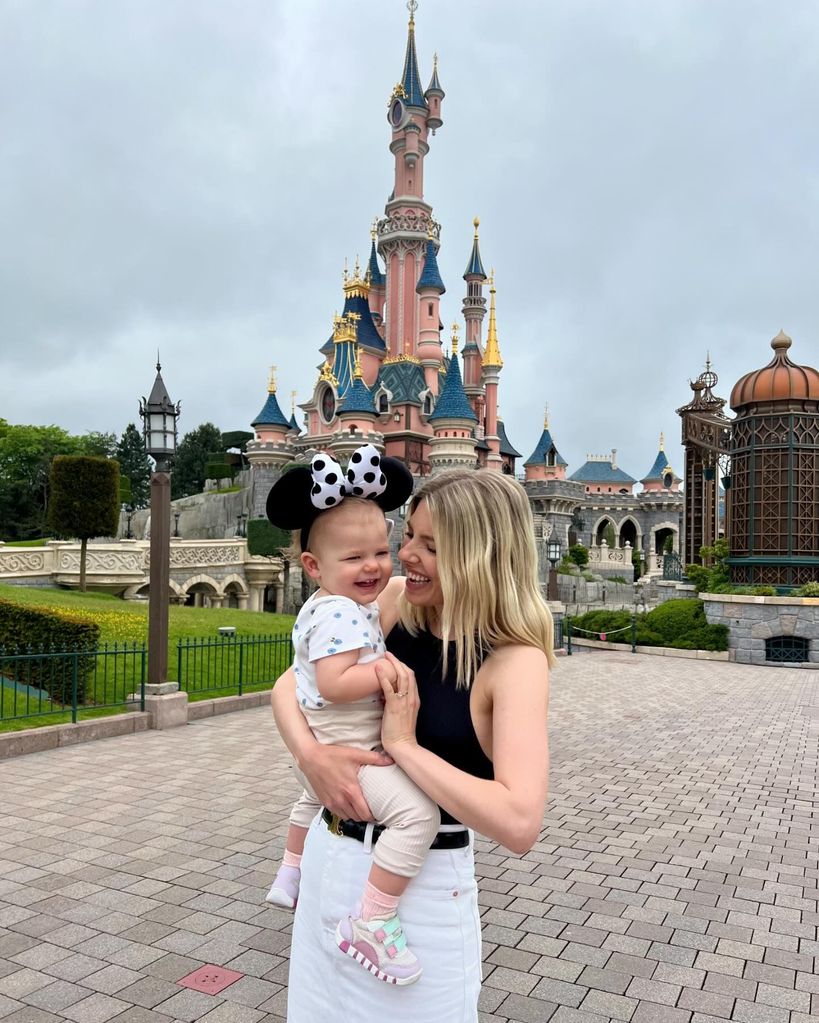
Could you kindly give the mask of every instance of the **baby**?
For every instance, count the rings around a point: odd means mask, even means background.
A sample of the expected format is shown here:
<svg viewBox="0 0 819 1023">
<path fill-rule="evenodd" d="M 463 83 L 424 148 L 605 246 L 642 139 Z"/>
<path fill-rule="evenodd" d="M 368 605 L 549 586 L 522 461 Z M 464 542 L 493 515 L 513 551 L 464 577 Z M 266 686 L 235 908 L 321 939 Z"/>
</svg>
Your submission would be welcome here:
<svg viewBox="0 0 819 1023">
<path fill-rule="evenodd" d="M 307 513 L 308 524 L 302 527 L 302 567 L 320 587 L 302 607 L 293 629 L 294 667 L 299 704 L 318 741 L 370 750 L 379 748 L 382 712 L 381 685 L 374 666 L 380 663 L 390 672 L 376 601 L 390 579 L 392 568 L 383 503 L 342 494 L 327 511 Z M 403 986 L 415 982 L 421 974 L 421 965 L 407 945 L 397 913 L 399 899 L 420 868 L 441 823 L 438 808 L 396 765 L 385 767 L 362 767 L 359 776 L 361 788 L 378 824 L 383 826 L 373 847 L 373 863 L 358 912 L 340 922 L 335 935 L 340 948 L 382 981 Z M 322 808 L 304 778 L 297 773 L 306 790 L 292 809 L 283 860 L 266 900 L 284 908 L 294 908 L 298 898 L 301 859 L 308 828 Z M 293 476 L 310 471 L 297 468 L 281 478 L 270 493 L 268 515 L 276 525 L 293 522 Z M 369 445 L 357 452 L 386 486 L 386 473 L 406 474 L 402 493 L 387 494 L 397 507 L 408 497 L 413 481 L 402 464 L 392 459 L 381 459 L 376 449 Z M 342 471 L 325 455 L 314 457 L 310 492 Z M 351 467 L 347 490 L 356 491 Z M 325 809 L 325 824 L 339 826 Z M 319 492 L 311 507 L 328 499 Z M 338 470 L 319 476 L 329 463 Z"/>
</svg>

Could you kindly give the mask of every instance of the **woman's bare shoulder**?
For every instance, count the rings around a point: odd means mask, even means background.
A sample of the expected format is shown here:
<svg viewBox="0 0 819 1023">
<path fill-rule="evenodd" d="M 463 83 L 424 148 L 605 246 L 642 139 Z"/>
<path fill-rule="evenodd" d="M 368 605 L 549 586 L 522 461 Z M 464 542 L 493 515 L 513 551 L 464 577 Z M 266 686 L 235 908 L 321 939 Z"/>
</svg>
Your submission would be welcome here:
<svg viewBox="0 0 819 1023">
<path fill-rule="evenodd" d="M 485 686 L 491 691 L 498 686 L 513 686 L 518 689 L 529 686 L 539 686 L 549 682 L 549 663 L 545 652 L 538 648 L 521 644 L 498 647 L 485 659 L 476 677 Z"/>
</svg>

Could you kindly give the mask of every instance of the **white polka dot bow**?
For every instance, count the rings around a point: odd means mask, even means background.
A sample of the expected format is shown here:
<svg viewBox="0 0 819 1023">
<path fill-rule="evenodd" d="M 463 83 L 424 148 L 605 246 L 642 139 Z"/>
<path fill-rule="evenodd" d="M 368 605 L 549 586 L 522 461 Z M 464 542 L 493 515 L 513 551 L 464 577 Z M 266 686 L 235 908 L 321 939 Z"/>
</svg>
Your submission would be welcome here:
<svg viewBox="0 0 819 1023">
<path fill-rule="evenodd" d="M 386 490 L 387 480 L 381 466 L 381 456 L 373 444 L 367 444 L 353 451 L 345 476 L 338 462 L 326 453 L 319 453 L 312 458 L 311 467 L 312 485 L 310 499 L 315 508 L 323 510 L 338 504 L 346 496 L 373 498 L 380 496 Z"/>
</svg>

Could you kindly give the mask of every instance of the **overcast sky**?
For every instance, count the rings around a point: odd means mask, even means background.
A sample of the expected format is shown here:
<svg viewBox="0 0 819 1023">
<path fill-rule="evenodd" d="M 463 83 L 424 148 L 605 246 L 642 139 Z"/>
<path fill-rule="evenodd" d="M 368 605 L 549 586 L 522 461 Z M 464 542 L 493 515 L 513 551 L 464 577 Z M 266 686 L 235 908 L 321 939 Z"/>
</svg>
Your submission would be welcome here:
<svg viewBox="0 0 819 1023">
<path fill-rule="evenodd" d="M 0 0 L 0 416 L 16 423 L 56 423 L 72 431 L 122 431 L 151 387 L 158 347 L 170 396 L 183 402 L 182 432 L 210 419 L 224 430 L 246 428 L 264 403 L 269 365 L 276 363 L 282 408 L 310 395 L 333 314 L 340 306 L 343 257 L 367 256 L 371 220 L 382 211 L 393 182 L 386 103 L 402 69 L 408 11 L 396 0 Z M 438 51 L 444 118 L 425 163 L 425 195 L 442 227 L 443 321 L 459 318 L 474 215 L 480 215 L 483 262 L 495 266 L 501 352 L 500 408 L 512 442 L 527 458 L 539 438 L 547 401 L 553 435 L 572 472 L 591 453 L 619 448 L 618 464 L 638 478 L 647 473 L 664 430 L 670 459 L 680 469 L 678 408 L 710 350 L 724 398 L 739 375 L 770 361 L 769 341 L 781 327 L 792 336 L 794 360 L 819 365 L 819 150 L 816 111 L 819 94 L 819 4 L 812 0 L 421 0 L 415 21 L 424 86 Z"/>
</svg>

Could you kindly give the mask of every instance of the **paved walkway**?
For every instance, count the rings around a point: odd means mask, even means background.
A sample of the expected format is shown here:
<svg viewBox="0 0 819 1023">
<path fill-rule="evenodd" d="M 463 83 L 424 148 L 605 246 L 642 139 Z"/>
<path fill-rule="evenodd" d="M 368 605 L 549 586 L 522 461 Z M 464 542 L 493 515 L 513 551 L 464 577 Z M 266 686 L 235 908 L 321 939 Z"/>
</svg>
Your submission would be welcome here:
<svg viewBox="0 0 819 1023">
<path fill-rule="evenodd" d="M 487 841 L 478 841 L 486 962 L 482 1021 L 526 1023 L 708 1023 L 728 1019 L 757 1023 L 804 1023 L 819 1016 L 817 885 L 819 881 L 819 813 L 816 776 L 819 739 L 819 673 L 602 652 L 563 660 L 554 676 L 552 711 L 552 794 L 541 840 L 527 857 L 515 858 Z M 211 719 L 166 733 L 146 733 L 42 753 L 0 763 L 0 1020 L 4 1023 L 168 1023 L 175 1020 L 221 1023 L 280 1023 L 285 1016 L 289 917 L 261 901 L 281 849 L 287 809 L 296 787 L 267 711 L 258 710 Z M 244 975 L 215 996 L 180 987 L 177 982 L 204 964 L 218 964 Z"/>
</svg>

